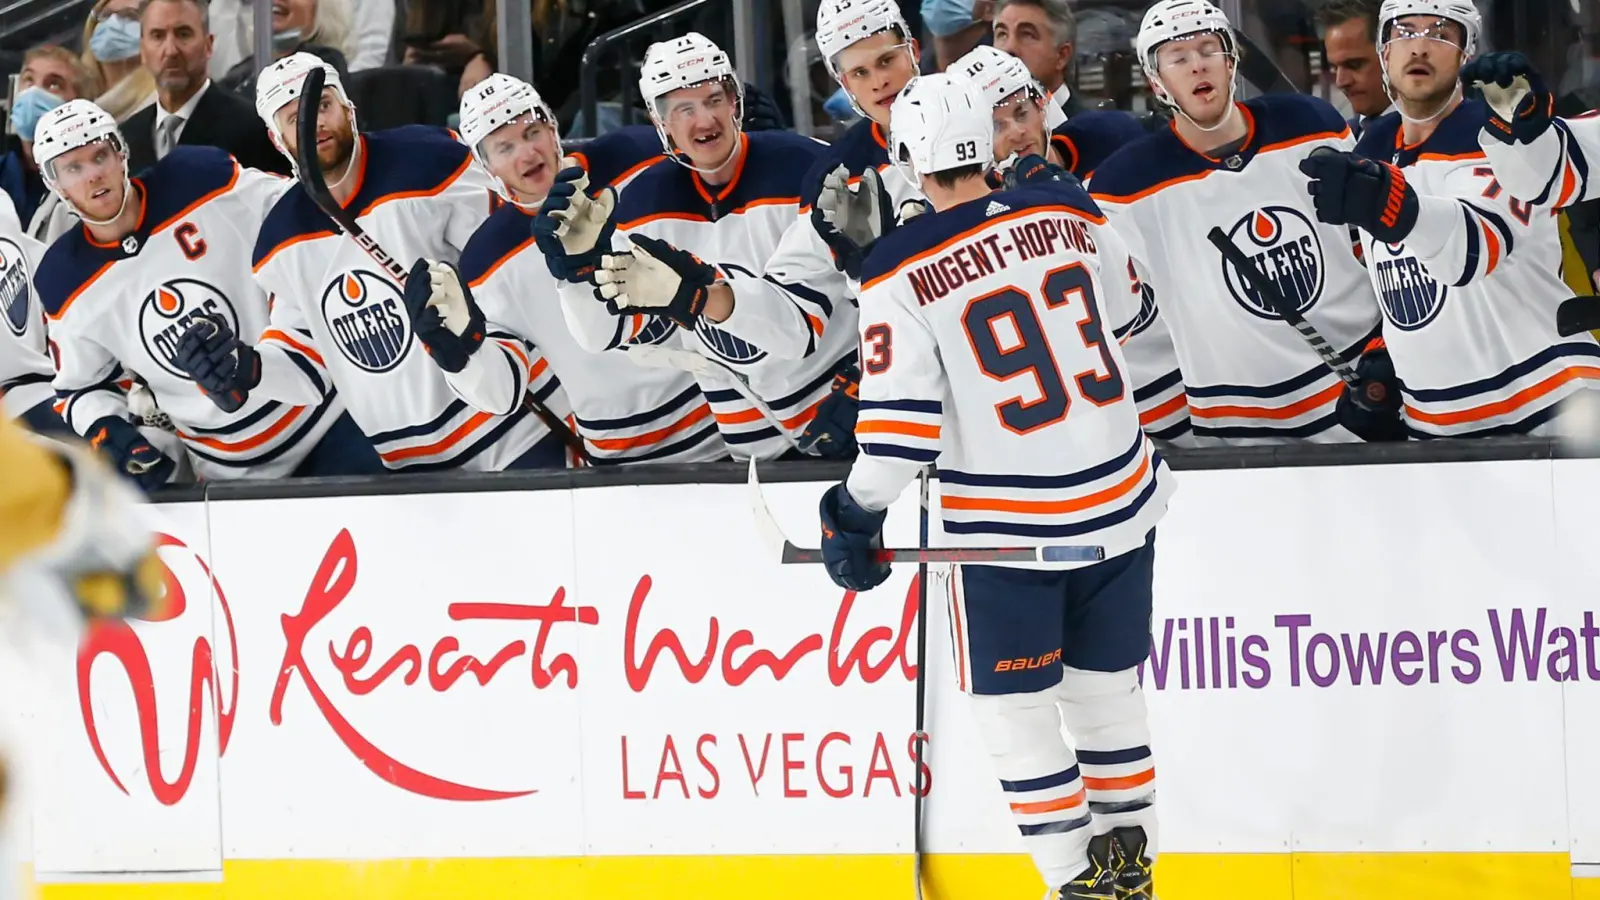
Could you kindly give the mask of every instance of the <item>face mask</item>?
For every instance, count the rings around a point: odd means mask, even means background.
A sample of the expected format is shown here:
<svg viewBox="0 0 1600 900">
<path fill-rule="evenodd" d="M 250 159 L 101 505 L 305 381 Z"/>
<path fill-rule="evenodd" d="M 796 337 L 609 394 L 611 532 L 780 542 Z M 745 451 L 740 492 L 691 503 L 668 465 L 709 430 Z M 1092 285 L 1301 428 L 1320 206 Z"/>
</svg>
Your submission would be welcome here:
<svg viewBox="0 0 1600 900">
<path fill-rule="evenodd" d="M 24 140 L 32 142 L 38 124 L 44 113 L 64 103 L 63 99 L 39 86 L 33 86 L 19 93 L 14 100 L 10 113 L 11 120 L 19 137 Z"/>
<path fill-rule="evenodd" d="M 139 56 L 141 31 L 139 23 L 119 16 L 112 16 L 99 23 L 93 31 L 90 41 L 90 50 L 101 62 L 118 62 Z"/>
</svg>

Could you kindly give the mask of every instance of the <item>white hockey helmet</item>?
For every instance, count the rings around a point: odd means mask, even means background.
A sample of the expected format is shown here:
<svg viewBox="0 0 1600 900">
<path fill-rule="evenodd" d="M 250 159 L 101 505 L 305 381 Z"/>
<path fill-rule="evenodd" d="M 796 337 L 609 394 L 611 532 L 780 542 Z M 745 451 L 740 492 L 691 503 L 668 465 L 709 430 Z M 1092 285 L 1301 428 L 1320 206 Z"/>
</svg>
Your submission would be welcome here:
<svg viewBox="0 0 1600 900">
<path fill-rule="evenodd" d="M 1020 91 L 1028 91 L 1031 95 L 1042 99 L 1045 95 L 1042 85 L 1032 76 L 1024 62 L 1017 57 L 991 46 L 978 46 L 952 64 L 947 70 L 958 74 L 975 83 L 993 108 Z"/>
<path fill-rule="evenodd" d="M 46 112 L 39 121 L 36 129 L 32 151 L 35 162 L 47 187 L 79 215 L 83 221 L 96 225 L 110 224 L 122 212 L 132 195 L 131 180 L 127 165 L 128 147 L 113 116 L 91 101 L 76 98 Z M 60 188 L 56 173 L 56 161 L 66 152 L 102 141 L 118 155 L 122 166 L 123 199 L 117 213 L 104 220 L 92 219 L 74 204 Z"/>
<path fill-rule="evenodd" d="M 913 37 L 896 0 L 823 0 L 817 12 L 816 41 L 830 74 L 838 81 L 842 81 L 841 74 L 836 64 L 838 54 L 853 44 L 880 33 L 895 30 L 907 42 Z"/>
<path fill-rule="evenodd" d="M 889 148 L 891 159 L 911 176 L 911 184 L 920 184 L 920 176 L 977 164 L 988 170 L 993 164 L 993 131 L 991 107 L 981 90 L 975 83 L 959 75 L 940 73 L 913 77 L 893 102 L 890 113 Z"/>
<path fill-rule="evenodd" d="M 488 173 L 496 191 L 507 200 L 512 200 L 509 190 L 500 178 L 489 170 L 488 162 L 482 150 L 483 141 L 504 125 L 523 120 L 543 122 L 554 131 L 557 159 L 563 156 L 557 119 L 553 111 L 531 84 L 503 73 L 494 73 L 462 94 L 459 109 L 459 132 L 461 140 L 469 147 L 476 161 Z"/>
<path fill-rule="evenodd" d="M 1148 84 L 1162 88 L 1154 93 L 1159 101 L 1169 106 L 1175 105 L 1160 78 L 1157 62 L 1157 51 L 1164 43 L 1206 33 L 1215 33 L 1221 38 L 1225 52 L 1234 63 L 1234 73 L 1230 79 L 1229 98 L 1236 97 L 1238 50 L 1232 25 L 1224 12 L 1207 0 L 1158 0 L 1145 14 L 1135 41 L 1135 49 Z"/>
<path fill-rule="evenodd" d="M 674 91 L 711 82 L 725 82 L 737 102 L 732 123 L 736 131 L 742 127 L 744 108 L 744 88 L 727 53 L 709 39 L 694 31 L 682 37 L 652 44 L 647 50 L 641 67 L 639 87 L 667 156 L 683 162 L 666 129 L 666 95 Z"/>
<path fill-rule="evenodd" d="M 274 145 L 289 159 L 291 166 L 297 169 L 297 163 L 289 151 L 276 122 L 276 113 L 285 106 L 298 101 L 306 75 L 311 69 L 320 67 L 325 74 L 324 88 L 332 88 L 349 113 L 352 131 L 356 130 L 355 107 L 344 88 L 337 69 L 316 56 L 306 52 L 297 52 L 275 62 L 262 71 L 258 77 L 256 92 L 256 111 L 265 124 Z"/>
<path fill-rule="evenodd" d="M 1482 17 L 1474 3 L 1469 0 L 1384 0 L 1380 8 L 1378 20 L 1379 26 L 1376 40 L 1381 57 L 1392 24 L 1396 19 L 1417 15 L 1436 17 L 1453 21 L 1461 25 L 1464 31 L 1463 61 L 1475 55 L 1482 30 Z"/>
</svg>

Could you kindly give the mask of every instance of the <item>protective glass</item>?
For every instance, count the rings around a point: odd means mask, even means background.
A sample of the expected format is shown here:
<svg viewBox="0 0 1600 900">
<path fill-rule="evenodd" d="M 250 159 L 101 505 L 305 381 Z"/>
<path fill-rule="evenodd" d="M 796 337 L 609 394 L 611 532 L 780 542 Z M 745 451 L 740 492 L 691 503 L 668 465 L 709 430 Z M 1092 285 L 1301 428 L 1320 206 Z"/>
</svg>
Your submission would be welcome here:
<svg viewBox="0 0 1600 900">
<path fill-rule="evenodd" d="M 1171 42 L 1158 47 L 1155 53 L 1157 72 L 1163 72 L 1187 69 L 1199 63 L 1208 63 L 1221 61 L 1230 55 L 1229 49 L 1220 36 L 1209 35 L 1202 41 L 1180 45 Z"/>
<path fill-rule="evenodd" d="M 120 181 L 123 172 L 122 163 L 126 150 L 121 141 L 113 135 L 69 151 L 44 163 L 40 170 L 47 181 L 60 191 L 67 193 L 77 193 L 77 189 L 103 178 L 104 184 L 110 185 Z"/>
<path fill-rule="evenodd" d="M 711 92 L 699 97 L 683 96 L 681 90 L 655 100 L 655 108 L 660 121 L 670 129 L 686 127 L 708 116 L 717 121 L 725 120 L 736 114 L 737 99 L 728 79 L 721 79 L 716 83 L 726 89 Z"/>
<path fill-rule="evenodd" d="M 1043 104 L 1044 98 L 1038 91 L 1030 87 L 1012 94 L 993 108 L 992 115 L 996 148 L 1019 143 L 1028 137 L 1042 134 L 1045 129 Z"/>
<path fill-rule="evenodd" d="M 507 164 L 522 156 L 527 149 L 543 150 L 551 148 L 555 125 L 542 110 L 532 110 L 506 123 L 483 139 L 476 148 L 479 155 L 489 167 L 493 168 Z"/>
<path fill-rule="evenodd" d="M 1397 20 L 1387 23 L 1384 29 L 1383 41 L 1385 45 L 1394 41 L 1423 40 L 1438 41 L 1456 49 L 1462 49 L 1465 29 L 1458 23 L 1440 17 L 1430 21 L 1409 21 Z"/>
</svg>

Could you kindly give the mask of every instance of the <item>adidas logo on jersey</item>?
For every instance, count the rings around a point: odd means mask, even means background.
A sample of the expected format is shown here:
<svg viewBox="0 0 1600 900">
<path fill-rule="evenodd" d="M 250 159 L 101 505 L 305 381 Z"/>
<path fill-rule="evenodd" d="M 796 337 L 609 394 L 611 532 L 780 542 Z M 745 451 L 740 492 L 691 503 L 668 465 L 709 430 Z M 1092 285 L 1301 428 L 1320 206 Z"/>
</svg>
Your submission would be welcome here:
<svg viewBox="0 0 1600 900">
<path fill-rule="evenodd" d="M 1010 207 L 996 201 L 991 201 L 986 208 L 985 213 L 986 217 L 991 217 L 1000 213 L 1009 211 Z"/>
</svg>

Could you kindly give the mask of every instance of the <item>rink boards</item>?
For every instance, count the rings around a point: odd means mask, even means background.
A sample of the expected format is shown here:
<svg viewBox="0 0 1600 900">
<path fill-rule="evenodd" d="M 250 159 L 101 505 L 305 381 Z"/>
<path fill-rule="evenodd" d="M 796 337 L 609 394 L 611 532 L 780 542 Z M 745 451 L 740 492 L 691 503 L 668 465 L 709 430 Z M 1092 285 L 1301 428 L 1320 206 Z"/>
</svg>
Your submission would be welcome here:
<svg viewBox="0 0 1600 900">
<path fill-rule="evenodd" d="M 864 596 L 844 594 L 815 567 L 779 567 L 756 535 L 744 486 L 679 485 L 514 492 L 234 501 L 160 506 L 164 559 L 185 602 L 174 619 L 95 632 L 76 661 L 62 650 L 41 685 L 31 782 L 33 865 L 46 898 L 801 897 L 846 900 L 910 895 L 915 569 Z M 1600 863 L 1600 548 L 1600 462 L 1543 461 L 1185 472 L 1157 542 L 1157 619 L 1145 680 L 1154 722 L 1164 858 L 1157 877 L 1164 898 L 1600 898 L 1572 873 Z M 1025 858 L 952 674 L 942 572 L 930 577 L 928 895 L 945 900 L 1040 897 L 1044 889 Z M 768 486 L 774 514 L 799 543 L 815 543 L 817 483 Z M 890 542 L 915 541 L 915 495 L 907 494 L 889 518 Z"/>
</svg>

